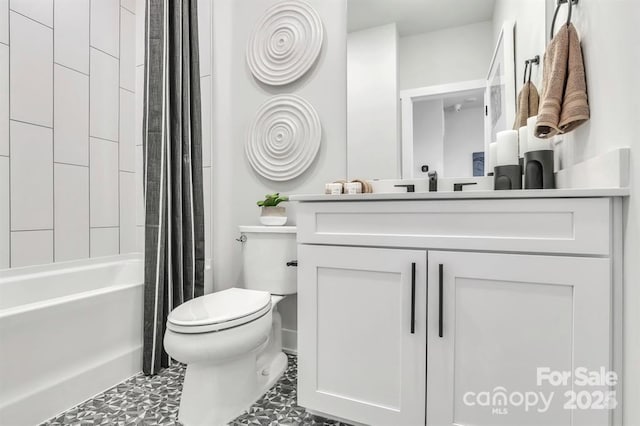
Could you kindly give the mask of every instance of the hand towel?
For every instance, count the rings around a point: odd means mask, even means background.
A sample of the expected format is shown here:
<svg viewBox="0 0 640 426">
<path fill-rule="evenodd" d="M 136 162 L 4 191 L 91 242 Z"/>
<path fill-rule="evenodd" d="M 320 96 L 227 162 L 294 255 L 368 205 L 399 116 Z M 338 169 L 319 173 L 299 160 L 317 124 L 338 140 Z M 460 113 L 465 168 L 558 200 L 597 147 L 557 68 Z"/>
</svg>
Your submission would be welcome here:
<svg viewBox="0 0 640 426">
<path fill-rule="evenodd" d="M 549 44 L 544 59 L 543 90 L 535 133 L 537 137 L 548 138 L 560 133 L 568 133 L 589 119 L 589 108 L 587 94 L 586 80 L 582 52 L 577 32 L 573 24 L 563 25 Z"/>
<path fill-rule="evenodd" d="M 539 102 L 539 94 L 537 88 L 531 81 L 527 81 L 524 85 L 518 96 L 516 116 L 513 128 L 514 130 L 518 130 L 519 128 L 527 125 L 527 119 L 538 114 Z"/>
</svg>

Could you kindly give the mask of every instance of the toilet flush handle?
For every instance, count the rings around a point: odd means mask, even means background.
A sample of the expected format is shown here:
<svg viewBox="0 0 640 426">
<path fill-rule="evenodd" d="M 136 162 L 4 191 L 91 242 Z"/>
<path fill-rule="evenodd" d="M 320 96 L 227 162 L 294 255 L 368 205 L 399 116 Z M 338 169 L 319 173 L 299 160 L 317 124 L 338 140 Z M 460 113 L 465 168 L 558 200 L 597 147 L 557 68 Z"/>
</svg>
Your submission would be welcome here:
<svg viewBox="0 0 640 426">
<path fill-rule="evenodd" d="M 236 241 L 241 242 L 243 243 L 247 241 L 247 239 L 246 235 L 242 234 L 241 235 L 240 237 L 235 239 Z"/>
<path fill-rule="evenodd" d="M 296 267 L 298 266 L 298 262 L 297 260 L 293 260 L 288 262 L 287 261 L 286 266 L 291 267 Z"/>
</svg>

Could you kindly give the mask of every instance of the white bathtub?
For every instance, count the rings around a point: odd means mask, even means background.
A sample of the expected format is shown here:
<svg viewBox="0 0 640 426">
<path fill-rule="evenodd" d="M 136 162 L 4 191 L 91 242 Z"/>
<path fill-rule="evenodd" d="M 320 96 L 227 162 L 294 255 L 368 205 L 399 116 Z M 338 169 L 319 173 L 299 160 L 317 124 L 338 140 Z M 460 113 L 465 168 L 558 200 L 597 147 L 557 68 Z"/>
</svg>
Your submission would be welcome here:
<svg viewBox="0 0 640 426">
<path fill-rule="evenodd" d="M 103 391 L 140 371 L 141 367 L 143 306 L 143 267 L 141 257 L 128 255 L 6 270 L 0 271 L 0 425 L 20 426 L 37 424 Z"/>
</svg>

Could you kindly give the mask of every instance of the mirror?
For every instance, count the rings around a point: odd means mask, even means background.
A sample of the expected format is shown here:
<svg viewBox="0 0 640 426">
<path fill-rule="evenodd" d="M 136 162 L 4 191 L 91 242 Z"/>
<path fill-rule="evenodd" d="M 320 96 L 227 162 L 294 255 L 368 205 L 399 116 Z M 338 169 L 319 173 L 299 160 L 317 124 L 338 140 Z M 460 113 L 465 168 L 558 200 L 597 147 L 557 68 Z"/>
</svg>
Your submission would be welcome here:
<svg viewBox="0 0 640 426">
<path fill-rule="evenodd" d="M 467 177 L 484 175 L 484 152 L 495 132 L 511 128 L 515 114 L 515 105 L 514 22 L 504 24 L 506 19 L 519 17 L 518 3 L 504 0 L 477 0 L 461 3 L 448 0 L 348 0 L 347 57 L 347 137 L 348 177 L 370 179 L 426 178 L 428 170 L 434 170 L 442 177 Z M 545 19 L 543 10 L 539 17 L 527 16 L 527 21 L 544 26 Z M 542 48 L 535 42 L 536 54 L 542 54 Z"/>
<path fill-rule="evenodd" d="M 434 170 L 442 177 L 459 177 L 484 176 L 484 168 L 485 80 L 471 81 L 400 91 L 402 120 L 402 177 L 406 179 L 428 177 L 428 172 Z"/>
</svg>

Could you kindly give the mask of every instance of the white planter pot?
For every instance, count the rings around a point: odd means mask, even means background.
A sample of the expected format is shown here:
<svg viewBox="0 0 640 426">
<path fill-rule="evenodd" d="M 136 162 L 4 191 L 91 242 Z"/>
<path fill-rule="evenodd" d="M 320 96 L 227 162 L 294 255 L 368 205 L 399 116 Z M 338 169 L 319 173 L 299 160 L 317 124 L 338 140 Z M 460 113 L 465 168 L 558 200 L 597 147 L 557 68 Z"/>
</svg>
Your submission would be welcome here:
<svg viewBox="0 0 640 426">
<path fill-rule="evenodd" d="M 277 206 L 273 207 L 262 207 L 261 209 L 260 224 L 268 226 L 281 226 L 286 224 L 287 220 L 286 211 L 285 207 Z"/>
</svg>

